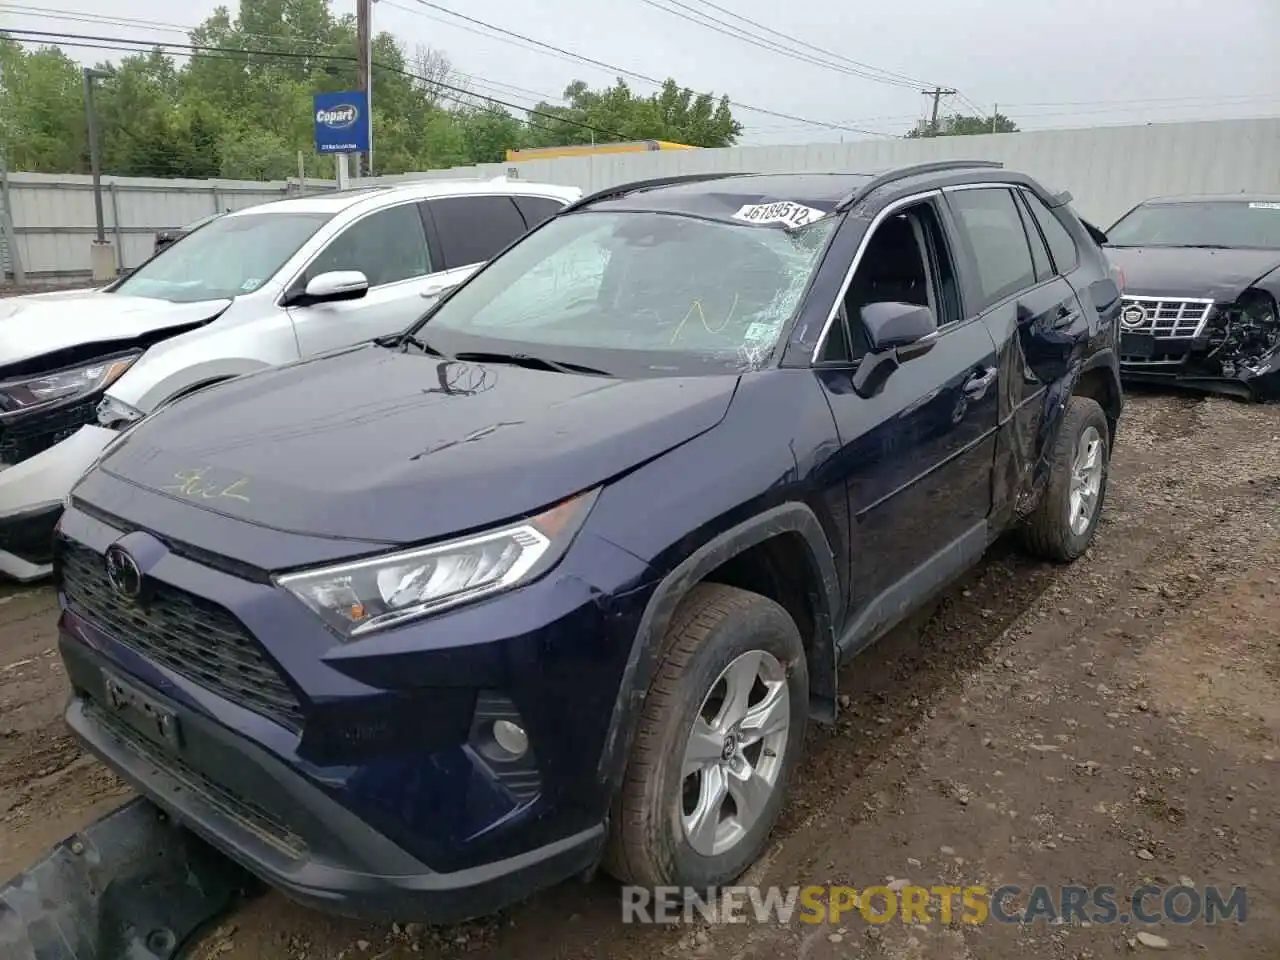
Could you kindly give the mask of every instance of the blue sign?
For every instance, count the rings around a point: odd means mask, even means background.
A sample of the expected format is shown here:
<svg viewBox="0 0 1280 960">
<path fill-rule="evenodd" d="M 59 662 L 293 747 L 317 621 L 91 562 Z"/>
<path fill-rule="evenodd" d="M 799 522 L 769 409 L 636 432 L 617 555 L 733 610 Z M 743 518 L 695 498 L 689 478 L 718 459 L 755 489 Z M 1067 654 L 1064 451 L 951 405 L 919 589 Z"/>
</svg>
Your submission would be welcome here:
<svg viewBox="0 0 1280 960">
<path fill-rule="evenodd" d="M 315 131 L 315 149 L 321 154 L 369 152 L 370 146 L 370 128 L 367 96 L 364 91 L 347 91 L 332 93 L 318 93 L 314 95 Z"/>
</svg>

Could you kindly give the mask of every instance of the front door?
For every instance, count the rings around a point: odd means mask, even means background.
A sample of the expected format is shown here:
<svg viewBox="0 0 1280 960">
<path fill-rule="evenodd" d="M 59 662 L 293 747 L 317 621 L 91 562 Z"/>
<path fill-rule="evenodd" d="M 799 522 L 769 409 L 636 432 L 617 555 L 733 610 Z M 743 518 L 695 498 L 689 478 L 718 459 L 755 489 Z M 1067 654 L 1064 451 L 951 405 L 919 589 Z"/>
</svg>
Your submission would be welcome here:
<svg viewBox="0 0 1280 960">
<path fill-rule="evenodd" d="M 845 296 L 818 370 L 832 410 L 841 446 L 837 467 L 845 476 L 851 521 L 850 596 L 844 641 L 847 646 L 860 646 L 974 561 L 987 544 L 987 519 L 992 505 L 992 474 L 998 418 L 999 385 L 995 344 L 982 320 L 965 316 L 954 264 L 934 196 L 894 212 L 877 227 Z M 939 322 L 931 349 L 902 363 L 872 396 L 861 396 L 853 389 L 857 368 L 870 348 L 860 308 L 878 300 L 930 306 Z"/>
<path fill-rule="evenodd" d="M 360 299 L 288 308 L 303 357 L 405 329 L 429 307 L 434 297 L 454 280 L 430 260 L 420 203 L 408 202 L 372 212 L 348 226 L 308 265 L 301 283 L 329 271 L 357 270 L 365 274 L 370 286 L 367 294 Z"/>
</svg>

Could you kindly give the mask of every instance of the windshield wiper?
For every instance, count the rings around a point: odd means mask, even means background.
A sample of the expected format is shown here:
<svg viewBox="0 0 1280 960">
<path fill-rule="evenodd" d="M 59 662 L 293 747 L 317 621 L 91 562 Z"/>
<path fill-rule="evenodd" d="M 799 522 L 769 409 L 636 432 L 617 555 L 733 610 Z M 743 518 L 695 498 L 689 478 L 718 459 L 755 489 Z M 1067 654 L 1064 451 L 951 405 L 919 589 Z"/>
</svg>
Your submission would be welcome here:
<svg viewBox="0 0 1280 960">
<path fill-rule="evenodd" d="M 567 362 L 558 361 L 526 354 L 476 351 L 458 353 L 454 359 L 479 362 L 508 363 L 532 369 L 539 369 L 563 373 L 570 373 L 600 376 L 613 376 L 609 372 L 593 367 Z"/>
<path fill-rule="evenodd" d="M 445 354 L 430 345 L 420 338 L 408 332 L 401 333 L 375 338 L 374 343 L 385 348 L 391 348 L 400 347 L 402 352 L 409 346 L 415 347 L 426 354 L 448 359 Z"/>
</svg>

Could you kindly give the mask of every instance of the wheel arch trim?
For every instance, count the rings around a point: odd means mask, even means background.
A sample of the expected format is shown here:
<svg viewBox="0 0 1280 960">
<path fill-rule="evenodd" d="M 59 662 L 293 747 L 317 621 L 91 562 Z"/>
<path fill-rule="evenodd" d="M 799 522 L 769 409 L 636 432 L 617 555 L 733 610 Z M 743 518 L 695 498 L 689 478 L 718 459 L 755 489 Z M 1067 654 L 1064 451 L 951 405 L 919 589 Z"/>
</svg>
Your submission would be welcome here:
<svg viewBox="0 0 1280 960">
<path fill-rule="evenodd" d="M 804 502 L 788 502 L 764 511 L 710 539 L 694 551 L 659 581 L 647 602 L 626 661 L 599 764 L 599 778 L 614 791 L 621 785 L 640 713 L 656 670 L 662 641 L 675 609 L 690 589 L 727 560 L 782 534 L 797 534 L 802 537 L 813 576 L 816 634 L 809 656 L 811 690 L 830 684 L 830 697 L 834 700 L 835 667 L 834 622 L 842 606 L 834 552 L 817 518 Z"/>
</svg>

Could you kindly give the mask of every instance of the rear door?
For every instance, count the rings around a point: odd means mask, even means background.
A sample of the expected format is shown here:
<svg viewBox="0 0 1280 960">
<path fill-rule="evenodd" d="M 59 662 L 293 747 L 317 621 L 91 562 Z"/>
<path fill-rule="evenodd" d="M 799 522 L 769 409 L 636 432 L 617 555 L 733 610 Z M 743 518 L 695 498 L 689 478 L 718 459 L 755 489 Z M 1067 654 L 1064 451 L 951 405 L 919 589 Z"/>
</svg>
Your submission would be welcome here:
<svg viewBox="0 0 1280 960">
<path fill-rule="evenodd" d="M 995 512 L 1010 511 L 1024 479 L 1041 457 L 1046 417 L 1066 384 L 1065 374 L 1083 346 L 1088 326 L 1073 288 L 1057 271 L 1041 232 L 1015 186 L 981 184 L 946 189 L 965 263 L 969 297 L 979 308 L 998 348 L 1001 389 L 995 484 Z"/>
<path fill-rule="evenodd" d="M 305 269 L 293 286 L 303 288 L 312 277 L 331 271 L 356 270 L 365 274 L 371 288 L 361 299 L 289 308 L 301 354 L 306 356 L 402 330 L 421 314 L 428 302 L 423 296 L 438 282 L 438 269 L 429 252 L 420 204 L 413 200 L 367 213 L 336 235 Z"/>
</svg>

